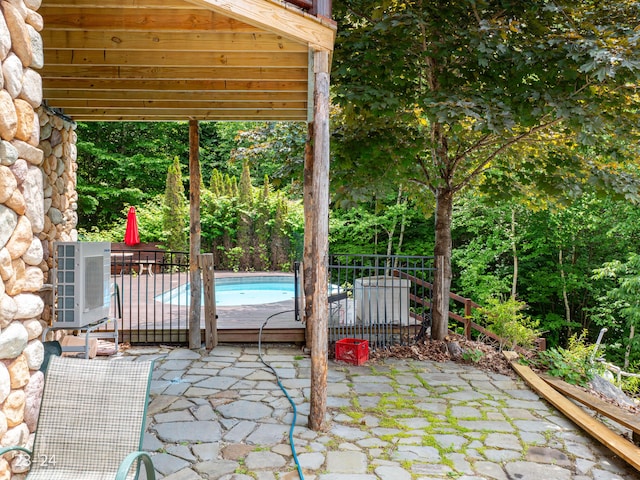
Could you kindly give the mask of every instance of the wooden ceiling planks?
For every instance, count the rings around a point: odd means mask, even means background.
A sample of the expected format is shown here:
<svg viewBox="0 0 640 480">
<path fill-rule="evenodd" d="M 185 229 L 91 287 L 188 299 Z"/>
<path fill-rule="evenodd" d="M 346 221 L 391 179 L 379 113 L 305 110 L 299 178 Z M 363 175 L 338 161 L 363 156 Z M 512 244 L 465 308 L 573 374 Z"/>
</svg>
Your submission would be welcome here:
<svg viewBox="0 0 640 480">
<path fill-rule="evenodd" d="M 64 113 L 79 121 L 156 120 L 307 120 L 310 92 L 310 52 L 315 48 L 332 48 L 336 27 L 323 20 L 319 20 L 288 4 L 271 0 L 235 0 L 229 11 L 228 2 L 167 0 L 44 0 L 39 12 L 44 18 L 43 40 L 46 66 L 41 70 L 44 97 L 50 107 L 63 109 Z M 299 25 L 282 25 L 295 20 Z"/>
</svg>

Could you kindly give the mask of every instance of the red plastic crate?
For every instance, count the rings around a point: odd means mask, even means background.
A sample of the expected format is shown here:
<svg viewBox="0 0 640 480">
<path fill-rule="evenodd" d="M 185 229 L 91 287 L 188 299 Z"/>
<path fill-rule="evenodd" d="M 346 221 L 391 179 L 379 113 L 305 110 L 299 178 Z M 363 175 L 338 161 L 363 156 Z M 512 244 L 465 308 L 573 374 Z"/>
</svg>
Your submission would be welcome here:
<svg viewBox="0 0 640 480">
<path fill-rule="evenodd" d="M 337 341 L 335 347 L 335 359 L 341 361 L 356 365 L 362 365 L 369 359 L 369 350 L 368 341 L 366 340 L 351 338 L 345 338 Z"/>
</svg>

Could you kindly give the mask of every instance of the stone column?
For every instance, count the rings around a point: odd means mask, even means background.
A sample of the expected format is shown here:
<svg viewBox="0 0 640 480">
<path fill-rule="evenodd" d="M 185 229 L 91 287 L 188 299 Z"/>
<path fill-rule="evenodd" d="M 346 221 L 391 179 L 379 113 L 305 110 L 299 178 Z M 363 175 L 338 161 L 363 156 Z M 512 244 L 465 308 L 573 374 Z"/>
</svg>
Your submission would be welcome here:
<svg viewBox="0 0 640 480">
<path fill-rule="evenodd" d="M 42 89 L 41 78 L 37 70 L 43 66 L 42 40 L 39 32 L 43 27 L 42 17 L 37 13 L 41 0 L 1 0 L 0 5 L 0 59 L 2 66 L 0 73 L 0 445 L 30 445 L 35 429 L 44 377 L 39 369 L 43 359 L 43 346 L 40 340 L 44 302 L 41 297 L 46 267 L 42 239 L 45 227 L 43 163 L 44 157 L 40 147 L 40 120 L 36 111 L 42 103 Z M 0 458 L 0 479 L 20 478 L 23 470 L 15 458 L 11 463 Z"/>
<path fill-rule="evenodd" d="M 76 123 L 48 108 L 40 107 L 37 111 L 41 128 L 39 148 L 42 150 L 44 159 L 42 164 L 43 180 L 43 193 L 44 229 L 37 235 L 42 244 L 44 262 L 40 265 L 45 274 L 46 281 L 51 284 L 53 280 L 48 273 L 53 267 L 53 245 L 55 241 L 77 241 L 77 174 Z M 42 318 L 44 328 L 51 323 L 52 306 L 46 301 Z M 65 334 L 62 330 L 50 334 L 50 339 L 58 339 Z M 50 292 L 45 298 L 51 298 Z"/>
</svg>

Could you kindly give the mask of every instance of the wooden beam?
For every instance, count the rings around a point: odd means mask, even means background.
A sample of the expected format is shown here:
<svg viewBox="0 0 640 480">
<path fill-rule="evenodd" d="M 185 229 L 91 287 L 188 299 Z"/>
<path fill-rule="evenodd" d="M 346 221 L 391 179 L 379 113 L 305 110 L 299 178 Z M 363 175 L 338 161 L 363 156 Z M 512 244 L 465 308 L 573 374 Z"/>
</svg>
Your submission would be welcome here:
<svg viewBox="0 0 640 480">
<path fill-rule="evenodd" d="M 517 362 L 519 356 L 514 352 L 504 352 L 505 357 L 510 361 L 512 367 L 531 388 L 582 429 L 636 469 L 640 471 L 640 449 L 589 415 L 580 407 L 555 390 L 538 376 L 528 367 Z"/>
<path fill-rule="evenodd" d="M 627 410 L 607 402 L 575 386 L 563 381 L 558 378 L 544 374 L 539 376 L 547 383 L 562 394 L 579 402 L 591 409 L 611 419 L 615 422 L 633 431 L 633 437 L 640 435 L 640 419 L 637 414 L 633 414 Z"/>
<path fill-rule="evenodd" d="M 256 107 L 256 102 L 247 101 L 223 102 L 200 100 L 196 98 L 192 98 L 185 100 L 96 100 L 83 99 L 75 100 L 65 100 L 65 108 L 72 108 L 103 109 L 106 111 L 110 110 L 131 109 L 183 109 L 188 108 L 193 109 L 196 113 L 201 110 L 210 111 L 218 110 L 221 113 L 232 110 L 241 111 L 245 110 L 250 111 L 255 111 Z M 260 104 L 260 111 L 274 110 L 281 111 L 292 110 L 297 111 L 306 109 L 306 102 L 272 102 L 262 101 Z"/>
<path fill-rule="evenodd" d="M 89 49 L 145 51 L 177 51 L 206 52 L 214 50 L 219 52 L 234 51 L 270 52 L 307 52 L 306 45 L 294 42 L 272 33 L 230 33 L 198 32 L 194 33 L 182 32 L 129 32 L 125 30 L 93 31 L 56 31 L 45 28 L 41 33 L 43 42 L 47 49 L 70 49 L 74 50 Z"/>
<path fill-rule="evenodd" d="M 189 193 L 190 215 L 190 256 L 189 260 L 190 276 L 190 297 L 189 320 L 189 349 L 199 349 L 201 345 L 200 325 L 201 313 L 201 271 L 199 261 L 201 245 L 200 204 L 200 197 L 201 177 L 199 157 L 199 126 L 197 120 L 189 119 L 189 161 L 190 183 Z"/>
<path fill-rule="evenodd" d="M 268 112 L 257 111 L 253 112 L 205 112 L 195 113 L 189 108 L 184 109 L 164 110 L 157 110 L 153 111 L 144 109 L 123 111 L 101 111 L 77 109 L 65 109 L 63 113 L 78 121 L 187 121 L 190 117 L 198 120 L 225 121 L 265 121 L 269 120 L 278 121 L 306 121 L 306 110 L 298 112 L 292 111 L 280 112 L 276 111 Z"/>
<path fill-rule="evenodd" d="M 155 80 L 139 79 L 100 79 L 90 78 L 76 79 L 48 78 L 44 77 L 43 82 L 43 89 L 45 93 L 49 89 L 72 89 L 84 91 L 87 95 L 91 95 L 88 90 L 131 91 L 162 91 L 166 92 L 177 91 L 223 91 L 232 92 L 255 91 L 268 92 L 287 91 L 306 92 L 306 82 L 272 80 L 256 81 L 238 80 L 175 80 L 171 81 L 154 79 Z"/>
<path fill-rule="evenodd" d="M 156 9 L 160 8 L 169 9 L 185 9 L 185 4 L 184 0 L 43 0 L 39 11 L 52 6 L 67 8 L 77 7 L 98 9 L 107 8 L 136 9 L 134 10 L 147 9 Z"/>
<path fill-rule="evenodd" d="M 189 115 L 190 109 L 183 110 L 169 111 L 162 114 L 156 114 L 140 111 L 136 114 L 125 114 L 115 113 L 111 115 L 105 114 L 100 115 L 92 114 L 86 114 L 80 111 L 71 113 L 65 109 L 63 112 L 78 122 L 174 122 L 186 117 L 190 116 L 196 120 L 205 121 L 229 122 L 264 121 L 284 122 L 287 121 L 297 121 L 306 122 L 307 118 L 306 111 L 296 116 L 290 116 L 282 115 L 277 112 L 266 114 L 261 114 L 249 115 L 241 113 L 213 113 L 193 115 L 194 114 Z"/>
<path fill-rule="evenodd" d="M 84 79 L 88 78 L 105 79 L 144 79 L 187 80 L 223 80 L 246 81 L 280 80 L 307 81 L 307 70 L 303 68 L 276 68 L 254 67 L 147 67 L 102 65 L 98 66 L 83 65 L 73 66 L 45 65 L 40 71 L 41 76 L 49 78 L 67 78 Z"/>
<path fill-rule="evenodd" d="M 190 32 L 205 31 L 228 32 L 244 32 L 259 33 L 260 29 L 254 26 L 215 12 L 204 9 L 189 8 L 189 4 L 185 4 L 182 10 L 173 10 L 161 8 L 151 9 L 124 10 L 120 8 L 102 8 L 98 9 L 77 7 L 44 6 L 38 11 L 46 20 L 46 28 L 56 31 L 61 30 L 69 31 L 78 30 L 111 30 L 115 28 L 122 30 L 135 31 L 177 31 Z"/>
<path fill-rule="evenodd" d="M 154 101 L 171 100 L 179 102 L 218 102 L 222 103 L 251 102 L 258 106 L 264 102 L 302 103 L 307 104 L 307 94 L 303 91 L 292 92 L 288 91 L 275 92 L 269 91 L 243 91 L 239 92 L 229 91 L 161 91 L 139 90 L 103 90 L 93 89 L 89 92 L 83 89 L 49 89 L 44 90 L 44 98 L 53 103 L 58 99 L 64 100 L 67 104 L 74 101 L 84 101 L 88 102 L 101 101 L 125 101 L 129 102 L 153 100 Z"/>
<path fill-rule="evenodd" d="M 212 252 L 199 255 L 200 261 L 200 266 L 202 270 L 203 278 L 204 303 L 205 343 L 206 350 L 211 350 L 216 347 L 218 343 L 217 320 L 215 297 L 215 282 L 214 261 Z"/>
<path fill-rule="evenodd" d="M 312 314 L 311 382 L 309 428 L 317 431 L 323 429 L 327 403 L 328 347 L 328 250 L 329 186 L 329 145 L 330 141 L 329 128 L 329 51 L 317 51 L 314 56 L 315 87 L 314 92 L 313 153 L 313 182 L 315 239 L 313 256 L 315 271 L 315 279 Z"/>
<path fill-rule="evenodd" d="M 334 25 L 328 25 L 313 17 L 283 3 L 267 0 L 186 0 L 191 3 L 208 7 L 215 11 L 240 20 L 302 43 L 315 50 L 333 51 L 336 30 Z"/>
<path fill-rule="evenodd" d="M 144 51 L 102 50 L 58 50 L 45 48 L 44 52 L 45 64 L 64 65 L 116 65 L 152 67 L 198 67 L 204 65 L 226 67 L 248 67 L 267 66 L 271 68 L 276 67 L 308 67 L 308 54 L 304 52 L 228 52 L 212 51 L 196 53 L 172 51 L 158 52 L 152 55 Z"/>
<path fill-rule="evenodd" d="M 313 344 L 313 323 L 315 319 L 313 315 L 313 299 L 315 291 L 315 284 L 317 283 L 314 256 L 317 248 L 315 244 L 316 236 L 315 200 L 314 183 L 313 178 L 314 172 L 313 127 L 313 118 L 308 123 L 307 135 L 304 152 L 303 187 L 304 229 L 304 243 L 302 269 L 304 304 L 303 318 L 306 324 L 307 336 L 307 348 L 311 351 Z M 314 110 L 313 99 L 311 110 Z"/>
</svg>

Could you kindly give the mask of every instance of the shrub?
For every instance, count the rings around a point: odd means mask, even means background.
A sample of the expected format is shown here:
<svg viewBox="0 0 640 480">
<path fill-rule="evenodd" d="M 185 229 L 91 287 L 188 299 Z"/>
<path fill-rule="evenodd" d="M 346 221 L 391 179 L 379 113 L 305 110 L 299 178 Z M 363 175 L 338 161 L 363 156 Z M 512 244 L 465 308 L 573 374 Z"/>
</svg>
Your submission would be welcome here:
<svg viewBox="0 0 640 480">
<path fill-rule="evenodd" d="M 590 381 L 598 371 L 598 367 L 592 362 L 592 356 L 596 348 L 596 345 L 588 345 L 586 342 L 587 331 L 583 331 L 578 337 L 577 333 L 570 337 L 567 348 L 557 347 L 538 353 L 538 359 L 537 364 L 542 367 L 547 369 L 549 374 L 561 378 L 571 384 L 583 386 L 587 386 Z"/>
<path fill-rule="evenodd" d="M 476 309 L 473 314 L 475 319 L 486 326 L 489 330 L 501 338 L 500 346 L 500 350 L 505 348 L 514 349 L 517 345 L 526 348 L 531 348 L 541 333 L 537 330 L 538 322 L 533 320 L 522 312 L 528 307 L 525 303 L 512 298 L 504 301 L 494 297 L 487 301 L 488 306 Z"/>
</svg>

